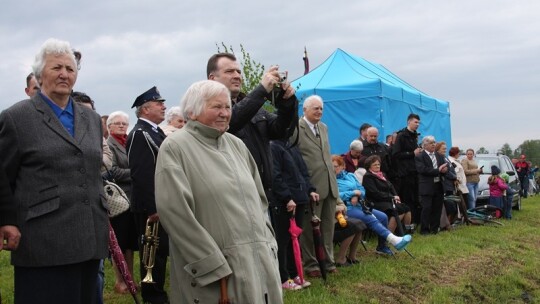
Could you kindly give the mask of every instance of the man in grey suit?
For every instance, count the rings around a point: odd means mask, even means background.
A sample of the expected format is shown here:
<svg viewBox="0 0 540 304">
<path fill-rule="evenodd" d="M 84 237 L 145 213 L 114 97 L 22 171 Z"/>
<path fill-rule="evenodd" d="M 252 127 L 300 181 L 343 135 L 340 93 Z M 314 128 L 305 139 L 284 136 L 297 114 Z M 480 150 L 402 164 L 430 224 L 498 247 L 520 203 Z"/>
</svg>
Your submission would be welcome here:
<svg viewBox="0 0 540 304">
<path fill-rule="evenodd" d="M 77 65 L 70 43 L 49 38 L 42 46 L 33 65 L 33 69 L 42 90 L 32 98 L 18 102 L 0 114 L 0 165 L 6 172 L 17 207 L 17 223 L 22 234 L 18 250 L 13 252 L 11 261 L 15 268 L 14 303 L 94 303 L 97 291 L 96 283 L 100 259 L 107 258 L 108 222 L 100 169 L 102 158 L 102 133 L 99 115 L 92 110 L 74 103 L 70 95 L 77 78 Z"/>
<path fill-rule="evenodd" d="M 335 175 L 331 159 L 327 127 L 324 123 L 320 122 L 323 112 L 323 103 L 322 98 L 316 95 L 312 95 L 306 99 L 303 105 L 304 116 L 299 121 L 299 134 L 298 147 L 307 166 L 311 184 L 316 188 L 316 191 L 319 195 L 319 202 L 314 205 L 314 212 L 321 220 L 321 231 L 328 263 L 327 268 L 328 272 L 336 272 L 333 253 L 334 218 L 339 194 Z M 321 275 L 319 267 L 316 260 L 312 233 L 304 233 L 302 237 L 302 249 L 304 264 L 304 268 L 307 274 L 312 277 L 318 277 Z M 311 227 L 310 223 L 311 217 L 308 216 L 304 218 L 303 227 Z"/>
</svg>

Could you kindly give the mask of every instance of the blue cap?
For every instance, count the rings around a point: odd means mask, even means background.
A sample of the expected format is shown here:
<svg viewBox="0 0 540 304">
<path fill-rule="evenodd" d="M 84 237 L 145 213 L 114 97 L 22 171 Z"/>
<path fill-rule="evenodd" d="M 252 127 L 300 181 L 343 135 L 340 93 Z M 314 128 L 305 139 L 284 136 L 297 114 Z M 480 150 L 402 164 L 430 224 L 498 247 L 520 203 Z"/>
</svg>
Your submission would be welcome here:
<svg viewBox="0 0 540 304">
<path fill-rule="evenodd" d="M 131 108 L 137 107 L 142 105 L 147 102 L 152 101 L 165 101 L 165 99 L 161 97 L 159 92 L 156 86 L 155 86 L 150 89 L 137 97 L 134 102 Z"/>
</svg>

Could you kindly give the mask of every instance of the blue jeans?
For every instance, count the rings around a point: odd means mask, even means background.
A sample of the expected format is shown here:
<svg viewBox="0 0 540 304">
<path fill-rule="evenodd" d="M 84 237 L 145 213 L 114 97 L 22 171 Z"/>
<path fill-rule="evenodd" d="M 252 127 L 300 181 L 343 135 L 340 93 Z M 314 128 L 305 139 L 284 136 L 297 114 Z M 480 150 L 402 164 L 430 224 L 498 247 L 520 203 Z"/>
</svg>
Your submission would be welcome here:
<svg viewBox="0 0 540 304">
<path fill-rule="evenodd" d="M 489 204 L 496 207 L 500 208 L 502 210 L 503 208 L 504 198 L 503 196 L 499 197 L 490 196 L 489 200 Z"/>
<path fill-rule="evenodd" d="M 467 187 L 469 191 L 468 196 L 468 204 L 467 208 L 469 209 L 477 207 L 476 206 L 476 201 L 478 193 L 478 183 L 466 183 L 466 187 Z"/>
<path fill-rule="evenodd" d="M 387 229 L 388 223 L 388 218 L 386 214 L 378 210 L 373 209 L 372 214 L 368 214 L 364 213 L 361 207 L 349 206 L 346 214 L 350 217 L 358 219 L 365 223 L 368 228 L 375 232 L 378 236 L 378 248 L 386 246 L 386 240 L 388 236 L 391 232 Z"/>
</svg>

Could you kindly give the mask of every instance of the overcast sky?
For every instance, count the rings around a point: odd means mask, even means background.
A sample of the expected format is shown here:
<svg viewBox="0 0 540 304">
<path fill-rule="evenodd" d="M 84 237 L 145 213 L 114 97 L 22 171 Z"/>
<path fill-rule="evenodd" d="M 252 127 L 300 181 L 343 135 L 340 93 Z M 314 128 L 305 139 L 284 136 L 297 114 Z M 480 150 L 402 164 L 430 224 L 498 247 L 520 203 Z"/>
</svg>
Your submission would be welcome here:
<svg viewBox="0 0 540 304">
<path fill-rule="evenodd" d="M 207 59 L 216 51 L 216 43 L 224 42 L 236 48 L 239 56 L 239 43 L 243 44 L 253 58 L 268 67 L 274 63 L 288 71 L 291 81 L 303 75 L 302 48 L 307 47 L 312 69 L 319 65 L 338 48 L 350 53 L 381 64 L 410 84 L 429 95 L 450 102 L 453 144 L 465 148 L 483 146 L 493 151 L 507 142 L 514 149 L 526 139 L 539 139 L 540 45 L 540 2 L 487 0 L 469 1 L 385 1 L 306 1 L 186 1 L 168 0 L 146 1 L 76 1 L 54 0 L 44 1 L 6 0 L 0 12 L 0 33 L 3 40 L 0 49 L 0 111 L 24 98 L 25 77 L 29 73 L 36 53 L 46 39 L 52 37 L 68 41 L 84 55 L 75 90 L 88 93 L 96 102 L 97 111 L 103 115 L 119 109 L 127 112 L 134 122 L 134 114 L 130 107 L 137 96 L 156 84 L 169 107 L 177 104 L 190 83 L 204 79 Z"/>
</svg>

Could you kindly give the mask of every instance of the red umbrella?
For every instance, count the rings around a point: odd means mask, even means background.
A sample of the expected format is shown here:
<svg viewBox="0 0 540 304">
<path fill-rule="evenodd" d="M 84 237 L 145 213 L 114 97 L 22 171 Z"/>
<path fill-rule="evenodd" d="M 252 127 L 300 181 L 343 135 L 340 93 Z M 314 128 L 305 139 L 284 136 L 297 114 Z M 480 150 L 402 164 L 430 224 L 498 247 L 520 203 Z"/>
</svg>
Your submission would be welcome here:
<svg viewBox="0 0 540 304">
<path fill-rule="evenodd" d="M 302 262 L 300 246 L 299 243 L 298 238 L 302 232 L 302 228 L 298 227 L 295 220 L 295 213 L 293 212 L 290 219 L 290 223 L 289 232 L 291 236 L 293 252 L 295 260 L 296 267 L 298 275 L 302 284 L 304 284 L 304 279 Z"/>
<path fill-rule="evenodd" d="M 116 266 L 121 274 L 123 279 L 127 286 L 136 304 L 139 304 L 139 302 L 136 295 L 137 291 L 137 287 L 128 269 L 127 264 L 124 257 L 122 252 L 118 244 L 116 236 L 109 221 L 109 241 L 108 245 L 112 258 L 114 261 Z"/>
</svg>

